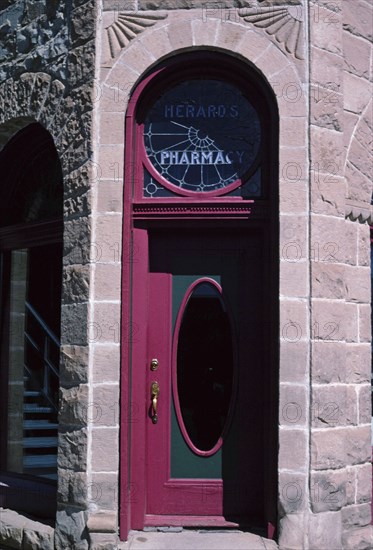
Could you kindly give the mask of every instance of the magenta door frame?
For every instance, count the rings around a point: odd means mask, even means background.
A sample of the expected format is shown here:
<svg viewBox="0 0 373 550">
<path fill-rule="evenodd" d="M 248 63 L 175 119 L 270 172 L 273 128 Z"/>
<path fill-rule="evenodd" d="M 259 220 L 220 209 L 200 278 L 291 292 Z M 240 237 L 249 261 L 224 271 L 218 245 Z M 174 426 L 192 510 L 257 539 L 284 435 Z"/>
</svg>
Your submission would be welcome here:
<svg viewBox="0 0 373 550">
<path fill-rule="evenodd" d="M 221 224 L 223 219 L 248 220 L 253 211 L 253 201 L 244 201 L 239 197 L 221 197 L 218 192 L 213 196 L 196 193 L 174 198 L 160 199 L 143 199 L 141 195 L 144 159 L 144 149 L 139 133 L 136 119 L 141 117 L 141 109 L 144 110 L 144 97 L 149 99 L 150 83 L 155 94 L 161 89 L 161 76 L 168 75 L 168 83 L 172 82 L 172 69 L 165 63 L 142 80 L 135 90 L 128 104 L 125 132 L 126 141 L 124 176 L 123 247 L 122 254 L 123 263 L 122 286 L 121 396 L 120 477 L 120 538 L 126 541 L 129 529 L 143 529 L 145 522 L 147 483 L 146 443 L 146 412 L 150 402 L 148 391 L 140 401 L 133 401 L 133 394 L 140 395 L 152 376 L 146 367 L 150 359 L 143 343 L 147 340 L 144 334 L 145 326 L 132 326 L 132 319 L 146 319 L 148 309 L 148 288 L 152 292 L 159 287 L 161 292 L 168 293 L 169 281 L 162 273 L 150 282 L 148 264 L 148 234 L 147 223 L 169 223 L 165 220 L 185 219 L 194 220 L 215 220 Z M 268 197 L 258 202 L 257 217 L 269 221 L 269 230 L 277 231 L 276 218 L 273 214 L 274 210 Z M 221 72 L 223 78 L 231 78 L 242 69 L 242 65 L 232 58 L 227 62 L 228 56 L 221 56 L 223 60 Z M 175 65 L 179 65 L 178 77 L 180 81 L 180 65 L 186 78 L 196 72 L 193 64 L 186 64 L 176 58 Z M 268 138 L 265 144 L 265 152 L 278 149 L 277 118 L 274 127 L 275 142 Z M 200 52 L 201 57 L 206 56 L 205 64 L 206 70 L 219 74 L 206 53 Z M 205 525 L 219 525 L 220 518 L 211 510 L 211 518 L 206 518 Z M 167 396 L 163 395 L 159 405 L 159 415 L 168 406 L 171 393 Z M 276 172 L 270 170 L 264 178 L 267 191 L 268 183 Z M 136 364 L 145 366 L 133 373 L 132 357 L 136 356 Z M 195 525 L 197 521 L 192 515 L 185 519 L 185 525 Z M 252 75 L 259 83 L 259 91 L 266 90 L 265 83 L 260 83 L 257 76 Z M 272 519 L 269 531 L 274 532 L 276 520 Z M 273 474 L 269 485 L 273 485 L 277 475 Z M 273 242 L 273 250 L 277 249 L 276 237 Z M 273 453 L 278 448 L 274 440 Z M 167 522 L 171 525 L 173 521 L 171 516 Z M 136 297 L 132 308 L 132 296 Z M 237 71 L 231 68 L 236 64 Z M 270 516 L 275 517 L 275 510 Z M 277 385 L 277 374 L 274 379 Z M 278 207 L 275 200 L 276 213 Z M 277 115 L 272 109 L 272 114 Z"/>
</svg>

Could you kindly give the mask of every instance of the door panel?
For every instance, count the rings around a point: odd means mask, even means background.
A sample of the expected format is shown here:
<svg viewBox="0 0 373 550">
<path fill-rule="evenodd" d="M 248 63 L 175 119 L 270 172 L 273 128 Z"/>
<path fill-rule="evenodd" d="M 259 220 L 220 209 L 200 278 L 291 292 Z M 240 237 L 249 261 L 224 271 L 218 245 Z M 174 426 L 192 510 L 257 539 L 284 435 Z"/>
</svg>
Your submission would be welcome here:
<svg viewBox="0 0 373 550">
<path fill-rule="evenodd" d="M 147 285 L 148 289 L 147 329 L 143 331 L 143 343 L 139 342 L 139 347 L 145 348 L 147 373 L 143 395 L 145 395 L 146 473 L 147 496 L 145 513 L 149 515 L 208 516 L 221 516 L 229 520 L 241 522 L 249 518 L 263 517 L 265 447 L 264 442 L 265 390 L 268 373 L 268 359 L 264 341 L 262 312 L 264 296 L 263 264 L 262 260 L 263 240 L 259 232 L 237 230 L 176 230 L 170 231 L 149 229 L 149 244 Z M 192 283 L 207 277 L 220 285 L 232 321 L 235 373 L 233 385 L 234 401 L 230 423 L 223 436 L 222 447 L 210 456 L 200 456 L 191 450 L 184 438 L 177 418 L 172 392 L 172 377 L 177 372 L 173 362 L 177 355 L 173 338 L 177 317 L 185 295 Z M 151 386 L 152 382 L 158 382 L 160 389 L 157 406 L 158 423 L 152 423 L 152 403 Z M 133 376 L 141 381 L 143 364 L 139 366 L 133 356 Z M 149 369 L 152 358 L 158 358 L 159 365 L 156 371 Z M 203 372 L 196 382 L 196 387 L 202 384 Z M 143 327 L 145 319 L 137 318 L 136 322 Z"/>
</svg>

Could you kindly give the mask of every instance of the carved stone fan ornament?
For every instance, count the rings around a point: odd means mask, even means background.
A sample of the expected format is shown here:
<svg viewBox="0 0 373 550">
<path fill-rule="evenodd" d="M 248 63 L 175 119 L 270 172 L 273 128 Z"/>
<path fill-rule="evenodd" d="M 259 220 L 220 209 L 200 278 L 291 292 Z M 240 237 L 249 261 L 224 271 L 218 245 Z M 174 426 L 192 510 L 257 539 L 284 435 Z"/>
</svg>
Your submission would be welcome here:
<svg viewBox="0 0 373 550">
<path fill-rule="evenodd" d="M 273 35 L 278 42 L 284 45 L 286 51 L 294 56 L 298 59 L 304 59 L 303 28 L 303 6 L 299 5 L 283 6 L 274 5 L 269 7 L 249 8 L 239 9 L 238 13 L 244 20 L 251 23 L 257 27 L 262 28 L 270 35 Z"/>
<path fill-rule="evenodd" d="M 129 44 L 129 42 L 148 27 L 154 26 L 157 22 L 166 18 L 167 14 L 163 12 L 142 13 L 136 12 L 122 12 L 118 14 L 116 21 L 106 28 L 107 37 L 111 59 L 114 59 L 120 52 L 124 48 Z"/>
</svg>

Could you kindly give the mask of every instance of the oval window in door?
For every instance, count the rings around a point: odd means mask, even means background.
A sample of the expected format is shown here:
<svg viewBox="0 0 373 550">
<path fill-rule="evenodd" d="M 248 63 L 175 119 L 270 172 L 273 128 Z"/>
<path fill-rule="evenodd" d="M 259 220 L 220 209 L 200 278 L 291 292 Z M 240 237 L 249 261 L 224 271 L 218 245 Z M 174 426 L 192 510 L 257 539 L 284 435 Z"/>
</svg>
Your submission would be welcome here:
<svg viewBox="0 0 373 550">
<path fill-rule="evenodd" d="M 189 288 L 181 305 L 176 324 L 175 341 L 176 357 L 174 357 L 174 369 L 173 386 L 175 407 L 180 428 L 186 442 L 196 454 L 207 456 L 215 453 L 222 446 L 223 435 L 226 430 L 232 399 L 234 368 L 234 348 L 232 340 L 233 331 L 230 316 L 220 286 L 212 279 L 205 278 L 194 282 Z"/>
</svg>

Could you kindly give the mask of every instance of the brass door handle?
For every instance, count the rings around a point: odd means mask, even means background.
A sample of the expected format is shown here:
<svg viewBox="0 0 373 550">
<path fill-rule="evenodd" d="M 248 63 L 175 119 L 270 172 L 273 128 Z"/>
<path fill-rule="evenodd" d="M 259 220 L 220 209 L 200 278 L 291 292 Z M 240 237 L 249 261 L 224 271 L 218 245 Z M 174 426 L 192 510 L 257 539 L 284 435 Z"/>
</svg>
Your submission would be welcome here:
<svg viewBox="0 0 373 550">
<path fill-rule="evenodd" d="M 151 387 L 152 410 L 152 412 L 151 416 L 153 424 L 156 424 L 158 420 L 157 410 L 159 391 L 160 393 L 159 383 L 155 381 L 156 382 L 152 382 Z"/>
</svg>

